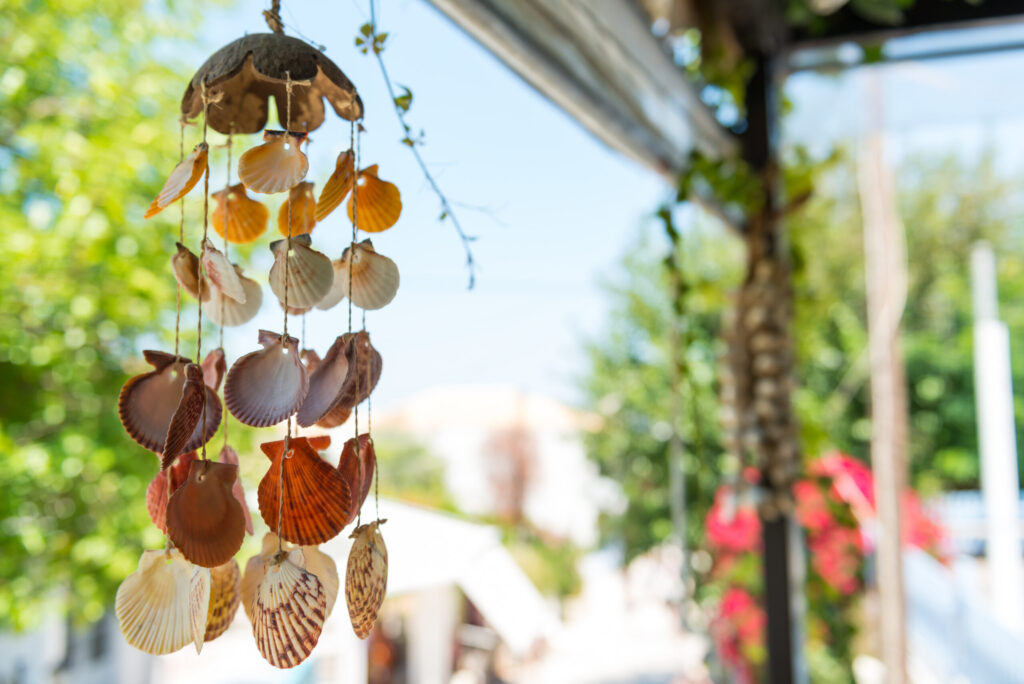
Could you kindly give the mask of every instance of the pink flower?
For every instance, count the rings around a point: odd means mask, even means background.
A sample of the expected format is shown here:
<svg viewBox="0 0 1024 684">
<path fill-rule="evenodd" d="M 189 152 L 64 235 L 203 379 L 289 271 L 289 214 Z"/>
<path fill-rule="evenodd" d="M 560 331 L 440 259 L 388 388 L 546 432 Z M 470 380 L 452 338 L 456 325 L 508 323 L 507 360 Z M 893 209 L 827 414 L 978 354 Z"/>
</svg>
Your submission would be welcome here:
<svg viewBox="0 0 1024 684">
<path fill-rule="evenodd" d="M 730 487 L 722 486 L 717 490 L 714 503 L 709 511 L 705 521 L 707 537 L 711 546 L 720 551 L 735 552 L 751 551 L 759 548 L 761 530 L 756 511 L 751 507 L 738 505 Z"/>
</svg>

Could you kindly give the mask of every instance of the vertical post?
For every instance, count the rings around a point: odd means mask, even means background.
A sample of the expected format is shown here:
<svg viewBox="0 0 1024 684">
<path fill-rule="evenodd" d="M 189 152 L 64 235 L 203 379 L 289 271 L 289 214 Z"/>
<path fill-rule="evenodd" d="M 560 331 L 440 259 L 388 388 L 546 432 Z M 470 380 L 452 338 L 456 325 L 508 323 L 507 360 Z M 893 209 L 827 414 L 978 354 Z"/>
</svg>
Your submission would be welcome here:
<svg viewBox="0 0 1024 684">
<path fill-rule="evenodd" d="M 1024 580 L 1022 576 L 1019 513 L 1018 463 L 1015 438 L 1009 335 L 1006 324 L 998 319 L 995 255 L 989 243 L 977 243 L 971 252 L 971 272 L 974 318 L 974 354 L 976 409 L 981 460 L 981 476 L 986 518 L 986 553 L 989 575 L 990 599 L 994 615 L 1004 626 L 1019 633 L 1024 625 Z"/>
<path fill-rule="evenodd" d="M 888 684 L 902 684 L 907 681 L 906 660 L 905 603 L 902 568 L 900 497 L 906 483 L 907 425 L 907 402 L 900 333 L 900 323 L 905 303 L 907 282 L 903 232 L 893 194 L 894 181 L 884 159 L 880 73 L 875 69 L 868 73 L 868 107 L 872 124 L 866 141 L 859 171 L 859 187 L 863 214 L 870 370 L 870 397 L 872 428 L 871 455 L 877 510 L 877 560 L 881 630 L 881 649 Z"/>
</svg>

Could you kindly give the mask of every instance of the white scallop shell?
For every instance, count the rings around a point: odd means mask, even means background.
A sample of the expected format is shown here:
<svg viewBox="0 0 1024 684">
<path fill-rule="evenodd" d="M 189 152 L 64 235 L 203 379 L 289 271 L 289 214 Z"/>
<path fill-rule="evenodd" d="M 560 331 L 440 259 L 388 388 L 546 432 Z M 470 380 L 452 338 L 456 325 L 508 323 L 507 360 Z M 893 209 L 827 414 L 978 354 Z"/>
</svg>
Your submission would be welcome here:
<svg viewBox="0 0 1024 684">
<path fill-rule="evenodd" d="M 304 399 L 308 390 L 308 376 L 298 354 L 298 339 L 260 330 L 258 339 L 264 349 L 252 352 L 238 359 L 229 370 L 224 387 L 225 402 L 230 412 L 244 424 L 256 427 L 266 427 L 281 422 L 296 412 Z"/>
<path fill-rule="evenodd" d="M 301 546 L 300 548 L 303 560 L 303 567 L 309 572 L 317 576 L 324 588 L 326 595 L 326 608 L 325 617 L 330 615 L 336 602 L 340 587 L 340 578 L 335 561 L 316 546 Z"/>
<path fill-rule="evenodd" d="M 287 268 L 287 304 L 289 308 L 301 309 L 314 306 L 324 297 L 331 288 L 335 277 L 330 258 L 310 247 L 311 242 L 309 234 L 292 237 L 290 250 L 287 239 L 275 241 L 270 246 L 275 256 L 275 261 L 270 271 L 269 278 L 270 287 L 284 307 L 285 301 L 285 280 Z"/>
<path fill-rule="evenodd" d="M 203 242 L 202 263 L 206 272 L 206 276 L 211 286 L 218 288 L 222 294 L 240 303 L 244 304 L 246 300 L 246 294 L 236 270 L 224 254 L 217 249 L 209 239 Z"/>
<path fill-rule="evenodd" d="M 203 308 L 215 325 L 229 327 L 240 326 L 250 321 L 258 312 L 262 304 L 262 288 L 255 280 L 245 277 L 238 266 L 233 266 L 244 294 L 244 303 L 225 295 L 217 286 L 211 286 L 211 297 L 209 305 Z"/>
<path fill-rule="evenodd" d="M 345 249 L 340 259 L 333 262 L 334 282 L 330 291 L 316 306 L 323 310 L 330 309 L 347 296 L 351 279 L 351 298 L 354 305 L 367 310 L 375 310 L 384 307 L 394 299 L 400 284 L 398 267 L 393 260 L 377 253 L 369 239 Z M 351 275 L 349 272 L 351 258 Z"/>
</svg>

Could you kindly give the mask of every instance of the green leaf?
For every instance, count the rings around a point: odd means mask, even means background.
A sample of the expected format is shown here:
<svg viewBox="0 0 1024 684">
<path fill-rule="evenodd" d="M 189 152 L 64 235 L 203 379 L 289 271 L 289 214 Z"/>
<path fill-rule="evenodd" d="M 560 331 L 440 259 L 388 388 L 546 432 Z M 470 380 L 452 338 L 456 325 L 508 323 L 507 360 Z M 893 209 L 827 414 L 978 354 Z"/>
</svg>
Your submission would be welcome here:
<svg viewBox="0 0 1024 684">
<path fill-rule="evenodd" d="M 395 96 L 394 101 L 395 106 L 399 108 L 403 112 L 408 112 L 412 102 L 413 95 L 409 88 L 400 85 L 403 91 L 402 95 Z"/>
</svg>

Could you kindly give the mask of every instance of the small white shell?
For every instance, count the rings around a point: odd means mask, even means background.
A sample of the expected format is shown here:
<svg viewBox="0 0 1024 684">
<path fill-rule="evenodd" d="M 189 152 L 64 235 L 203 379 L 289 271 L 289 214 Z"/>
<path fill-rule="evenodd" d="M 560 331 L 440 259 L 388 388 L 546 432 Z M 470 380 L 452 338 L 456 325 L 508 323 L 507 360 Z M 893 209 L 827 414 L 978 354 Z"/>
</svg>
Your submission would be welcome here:
<svg viewBox="0 0 1024 684">
<path fill-rule="evenodd" d="M 303 569 L 301 551 L 295 549 L 285 558 L 267 564 L 265 575 L 259 585 L 254 608 L 253 631 L 257 646 L 264 658 L 273 666 L 284 669 L 296 666 L 308 657 L 319 640 L 326 614 L 326 592 L 316 575 Z"/>
<path fill-rule="evenodd" d="M 351 298 L 354 305 L 367 310 L 375 310 L 384 307 L 394 299 L 400 284 L 398 267 L 393 260 L 377 253 L 369 239 L 345 249 L 340 259 L 333 262 L 334 280 L 331 290 L 316 306 L 323 310 L 328 310 L 349 295 L 349 283 L 351 278 Z M 351 275 L 349 271 L 349 263 L 351 259 Z"/>
<path fill-rule="evenodd" d="M 270 287 L 284 307 L 285 301 L 285 281 L 287 269 L 287 304 L 289 308 L 300 309 L 315 306 L 331 288 L 334 278 L 334 272 L 329 258 L 310 247 L 311 242 L 309 234 L 291 237 L 291 249 L 287 239 L 275 241 L 270 246 L 275 256 L 275 261 L 270 271 L 269 278 Z"/>
<path fill-rule="evenodd" d="M 281 422 L 296 412 L 304 399 L 308 390 L 308 376 L 299 356 L 297 339 L 261 330 L 258 339 L 265 349 L 252 352 L 238 359 L 229 370 L 224 387 L 225 402 L 230 412 L 242 423 L 255 427 L 266 427 Z"/>
<path fill-rule="evenodd" d="M 222 294 L 240 303 L 244 304 L 246 300 L 246 294 L 236 270 L 223 253 L 218 250 L 208 238 L 203 244 L 202 262 L 206 272 L 206 276 L 211 286 L 217 287 Z"/>
<path fill-rule="evenodd" d="M 260 193 L 275 193 L 287 190 L 299 183 L 308 173 L 308 160 L 300 146 L 305 138 L 304 134 L 286 133 L 282 131 L 265 131 L 263 144 L 247 151 L 239 158 L 238 171 L 239 177 L 248 189 Z"/>
<path fill-rule="evenodd" d="M 227 327 L 231 327 L 243 325 L 251 320 L 258 312 L 262 304 L 262 289 L 256 281 L 244 276 L 240 268 L 236 265 L 234 269 L 244 293 L 244 303 L 225 295 L 218 287 L 211 287 L 211 297 L 209 305 L 203 308 L 215 325 Z"/>
</svg>

